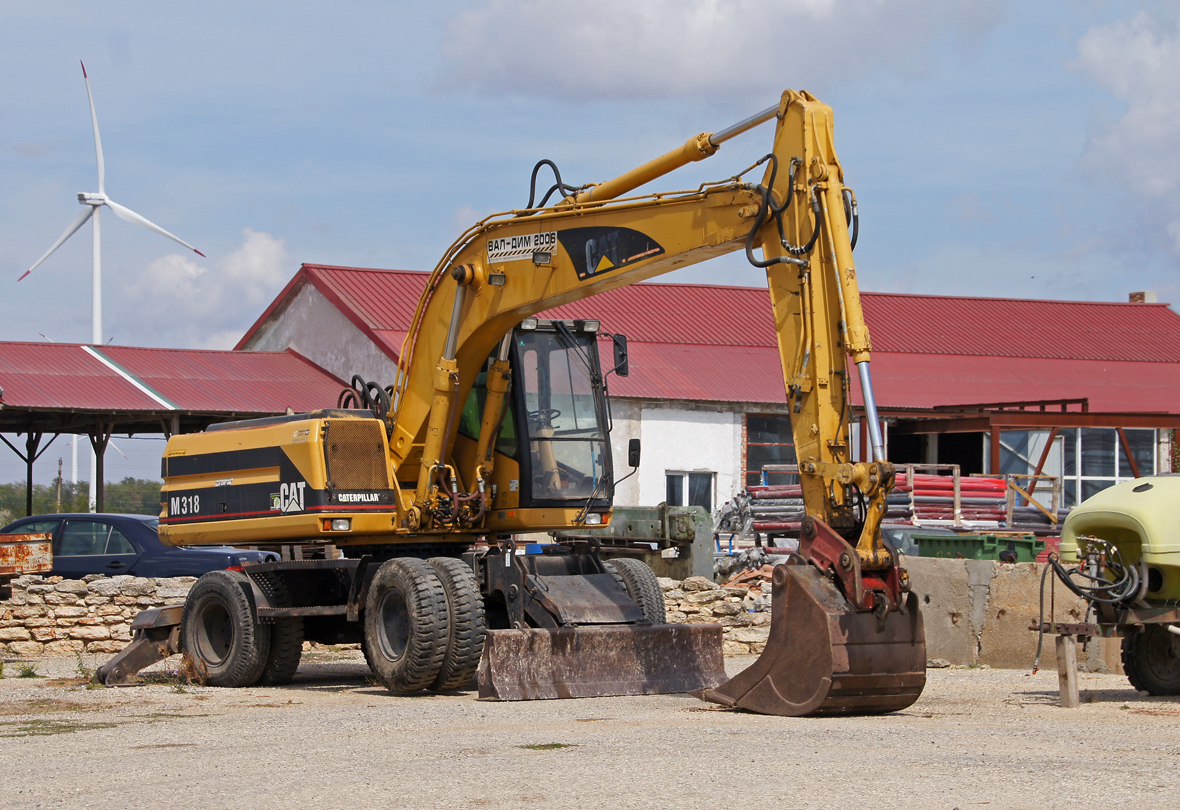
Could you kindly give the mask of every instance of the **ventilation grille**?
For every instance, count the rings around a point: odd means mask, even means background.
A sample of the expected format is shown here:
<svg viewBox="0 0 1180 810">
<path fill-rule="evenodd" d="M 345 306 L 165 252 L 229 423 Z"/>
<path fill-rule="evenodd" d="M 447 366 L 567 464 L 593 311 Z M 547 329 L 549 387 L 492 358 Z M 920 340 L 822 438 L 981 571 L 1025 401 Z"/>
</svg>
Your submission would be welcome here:
<svg viewBox="0 0 1180 810">
<path fill-rule="evenodd" d="M 329 421 L 325 431 L 324 448 L 329 488 L 349 490 L 371 490 L 391 488 L 384 438 L 383 421 L 375 419 L 337 419 Z"/>
</svg>

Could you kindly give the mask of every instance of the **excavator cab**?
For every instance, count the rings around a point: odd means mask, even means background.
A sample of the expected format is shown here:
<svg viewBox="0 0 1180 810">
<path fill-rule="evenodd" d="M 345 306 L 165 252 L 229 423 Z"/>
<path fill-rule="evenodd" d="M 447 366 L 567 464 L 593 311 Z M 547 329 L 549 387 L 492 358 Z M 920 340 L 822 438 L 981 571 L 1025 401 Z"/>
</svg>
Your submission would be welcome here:
<svg viewBox="0 0 1180 810">
<path fill-rule="evenodd" d="M 597 501 L 600 507 L 609 507 L 613 488 L 610 480 L 611 454 L 607 433 L 607 409 L 597 347 L 598 321 L 545 321 L 529 318 L 515 330 L 511 358 L 516 384 L 513 400 L 518 434 L 524 436 L 527 452 L 521 454 L 521 480 L 529 485 L 521 494 L 521 507 L 566 506 L 572 501 Z"/>
</svg>

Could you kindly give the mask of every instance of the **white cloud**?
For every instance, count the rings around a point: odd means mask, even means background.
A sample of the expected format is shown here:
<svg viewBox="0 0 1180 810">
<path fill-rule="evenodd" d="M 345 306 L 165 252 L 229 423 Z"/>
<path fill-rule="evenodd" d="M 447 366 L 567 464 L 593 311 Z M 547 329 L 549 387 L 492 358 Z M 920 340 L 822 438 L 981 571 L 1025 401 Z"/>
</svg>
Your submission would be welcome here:
<svg viewBox="0 0 1180 810">
<path fill-rule="evenodd" d="M 1086 165 L 1095 178 L 1130 193 L 1128 203 L 1136 212 L 1135 238 L 1156 241 L 1180 257 L 1180 151 L 1176 148 L 1180 141 L 1180 21 L 1174 11 L 1165 15 L 1141 13 L 1129 19 L 1092 28 L 1079 39 L 1074 68 L 1087 74 L 1125 106 L 1118 120 L 1097 122 L 1086 151 Z"/>
<path fill-rule="evenodd" d="M 292 273 L 291 258 L 287 251 L 285 241 L 263 232 L 256 232 L 248 228 L 243 230 L 244 242 L 242 246 L 218 262 L 219 273 L 223 275 L 228 286 L 244 295 L 250 305 L 269 301 Z"/>
<path fill-rule="evenodd" d="M 446 84 L 479 92 L 570 100 L 603 99 L 639 99 L 692 95 L 716 99 L 747 94 L 762 96 L 787 86 L 816 90 L 838 79 L 882 69 L 916 70 L 925 66 L 927 44 L 950 30 L 969 39 L 981 36 L 1005 13 L 1005 0 L 962 0 L 953 4 L 935 0 L 648 0 L 639 4 L 631 0 L 488 0 L 480 7 L 457 14 L 449 21 L 444 50 Z"/>
<path fill-rule="evenodd" d="M 172 254 L 155 259 L 125 291 L 126 303 L 135 317 L 121 319 L 125 328 L 119 330 L 118 343 L 195 348 L 231 348 L 293 274 L 296 268 L 283 240 L 247 228 L 242 231 L 243 243 L 208 268 L 186 255 Z"/>
</svg>

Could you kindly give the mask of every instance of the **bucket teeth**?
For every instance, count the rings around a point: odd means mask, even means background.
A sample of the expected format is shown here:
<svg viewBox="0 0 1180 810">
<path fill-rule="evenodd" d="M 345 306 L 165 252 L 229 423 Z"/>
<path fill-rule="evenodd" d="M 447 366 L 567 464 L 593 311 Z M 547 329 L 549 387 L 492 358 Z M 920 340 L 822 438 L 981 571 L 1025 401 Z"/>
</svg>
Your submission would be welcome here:
<svg viewBox="0 0 1180 810">
<path fill-rule="evenodd" d="M 554 629 L 488 630 L 478 674 L 479 698 L 509 701 L 519 700 L 682 693 L 718 685 L 725 680 L 721 646 L 722 627 L 710 624 L 686 625 L 625 625 Z"/>
<path fill-rule="evenodd" d="M 811 565 L 778 566 L 774 577 L 771 630 L 765 651 L 753 665 L 722 685 L 693 693 L 704 700 L 765 714 L 791 716 L 834 714 L 876 714 L 904 709 L 915 702 L 924 688 L 926 654 L 922 620 L 915 595 L 910 593 L 903 608 L 889 613 L 883 620 L 873 613 L 855 611 L 830 580 Z"/>
</svg>

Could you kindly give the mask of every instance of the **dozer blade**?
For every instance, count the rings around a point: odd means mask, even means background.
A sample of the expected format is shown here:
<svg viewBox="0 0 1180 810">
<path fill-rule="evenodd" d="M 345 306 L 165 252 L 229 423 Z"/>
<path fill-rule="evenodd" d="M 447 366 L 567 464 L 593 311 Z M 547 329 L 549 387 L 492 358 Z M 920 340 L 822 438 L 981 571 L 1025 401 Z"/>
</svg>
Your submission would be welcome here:
<svg viewBox="0 0 1180 810">
<path fill-rule="evenodd" d="M 725 680 L 721 643 L 722 627 L 710 624 L 687 625 L 631 625 L 593 626 L 565 629 L 488 630 L 478 673 L 478 696 L 502 701 L 679 693 L 715 686 Z"/>
<path fill-rule="evenodd" d="M 875 613 L 855 611 L 830 579 L 811 565 L 777 565 L 772 578 L 772 618 L 770 634 L 763 654 L 748 668 L 719 687 L 705 689 L 695 694 L 705 700 L 764 714 L 790 716 L 837 714 L 876 714 L 904 709 L 916 701 L 925 685 L 926 652 L 922 620 L 914 593 L 909 594 L 903 609 L 888 613 L 882 621 Z"/>
</svg>

